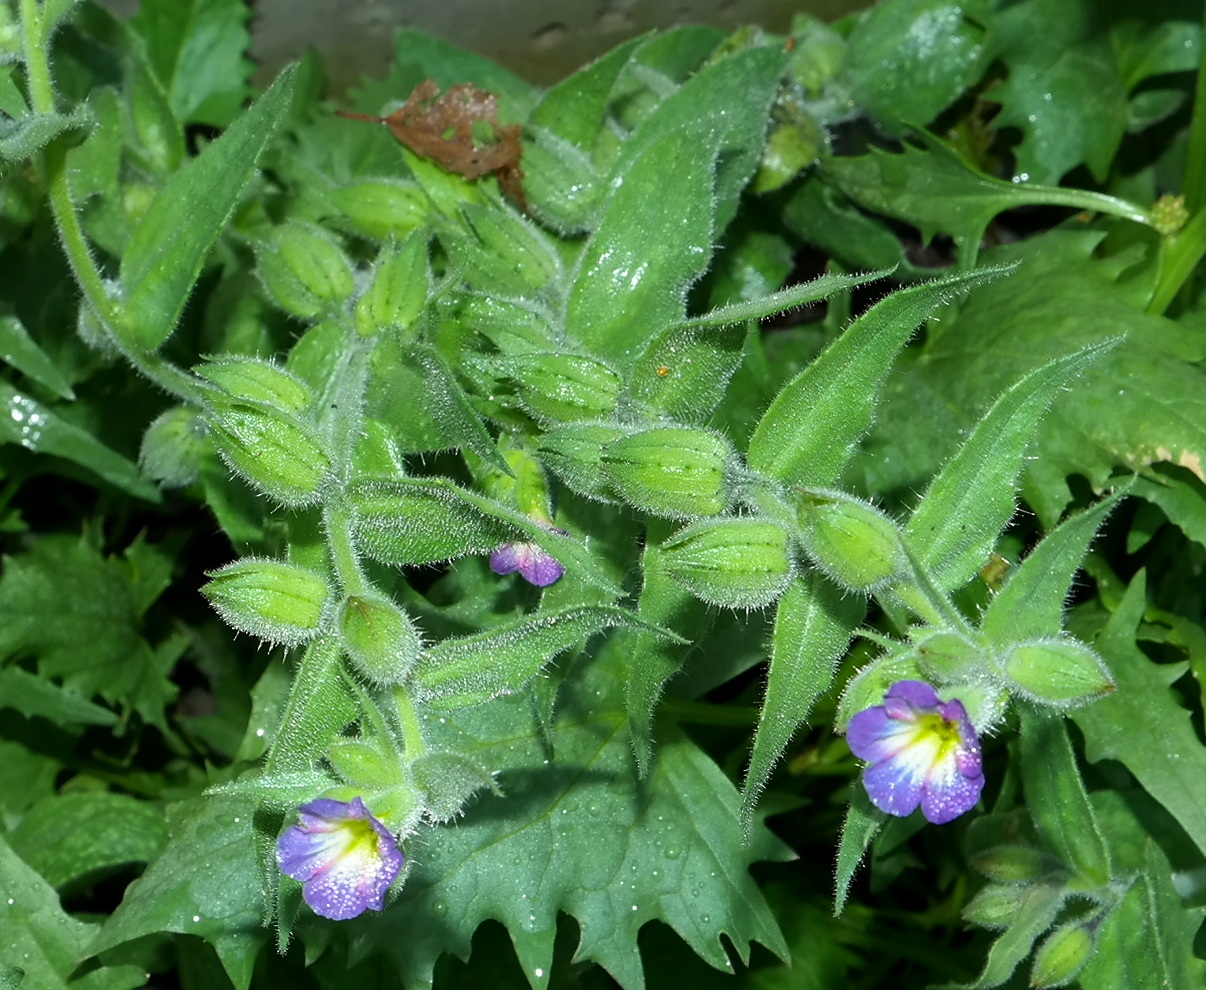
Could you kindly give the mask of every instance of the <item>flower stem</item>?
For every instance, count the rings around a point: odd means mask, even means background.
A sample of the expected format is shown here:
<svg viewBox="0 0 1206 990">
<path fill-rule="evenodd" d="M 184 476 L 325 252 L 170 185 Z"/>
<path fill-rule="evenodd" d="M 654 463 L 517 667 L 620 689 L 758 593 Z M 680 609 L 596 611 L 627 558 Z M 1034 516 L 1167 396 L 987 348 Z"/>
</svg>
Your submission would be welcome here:
<svg viewBox="0 0 1206 990">
<path fill-rule="evenodd" d="M 1193 214 L 1199 213 L 1206 205 L 1206 48 L 1203 48 L 1197 78 L 1191 122 L 1189 142 L 1181 190 L 1184 196 L 1186 208 Z"/>
<path fill-rule="evenodd" d="M 1199 209 L 1182 229 L 1164 239 L 1160 249 L 1160 268 L 1156 286 L 1147 308 L 1148 313 L 1159 315 L 1164 313 L 1206 253 L 1206 209 Z"/>
<path fill-rule="evenodd" d="M 423 741 L 419 725 L 419 719 L 410 696 L 401 685 L 394 687 L 393 692 L 400 723 L 403 731 L 403 740 L 405 751 L 410 757 L 416 757 L 422 754 L 426 748 Z"/>
</svg>

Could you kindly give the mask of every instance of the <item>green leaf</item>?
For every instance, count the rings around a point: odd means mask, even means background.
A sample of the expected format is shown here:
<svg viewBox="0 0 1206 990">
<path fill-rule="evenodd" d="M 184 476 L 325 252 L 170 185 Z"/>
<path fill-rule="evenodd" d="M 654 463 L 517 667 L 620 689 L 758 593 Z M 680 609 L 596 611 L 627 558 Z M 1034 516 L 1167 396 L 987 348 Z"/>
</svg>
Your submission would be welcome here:
<svg viewBox="0 0 1206 990">
<path fill-rule="evenodd" d="M 777 605 L 765 699 L 759 719 L 743 790 L 742 822 L 751 822 L 752 810 L 775 765 L 796 730 L 806 721 L 817 700 L 831 685 L 837 664 L 866 608 L 860 597 L 846 594 L 813 569 L 794 581 Z"/>
<path fill-rule="evenodd" d="M 238 797 L 193 798 L 168 808 L 168 825 L 171 838 L 165 850 L 126 891 L 123 901 L 104 924 L 87 951 L 94 955 L 134 939 L 161 932 L 172 932 L 200 937 L 212 944 L 237 990 L 248 990 L 255 958 L 269 936 L 261 921 L 266 906 L 255 851 L 252 822 L 255 804 Z"/>
<path fill-rule="evenodd" d="M 1016 483 L 1024 465 L 1024 457 L 1040 420 L 1060 389 L 1084 367 L 1114 347 L 1118 341 L 1108 341 L 1043 365 L 1010 387 L 984 415 L 960 449 L 933 480 L 905 526 L 905 536 L 917 559 L 942 591 L 950 591 L 962 586 L 987 562 L 1000 533 L 1014 513 Z"/>
<path fill-rule="evenodd" d="M 862 15 L 847 41 L 835 84 L 848 91 L 850 99 L 893 132 L 899 133 L 903 125 L 924 126 L 978 80 L 985 62 L 984 31 L 967 17 L 967 5 L 949 0 L 898 0 L 877 5 Z"/>
<path fill-rule="evenodd" d="M 824 486 L 835 482 L 856 444 L 871 423 L 880 390 L 896 355 L 917 327 L 937 306 L 957 296 L 960 290 L 985 284 L 1008 274 L 1012 269 L 998 267 L 951 275 L 893 293 L 857 319 L 805 369 L 781 390 L 759 423 L 751 439 L 748 456 L 749 466 L 789 485 Z"/>
<path fill-rule="evenodd" d="M 15 316 L 0 316 L 0 358 L 11 366 L 56 394 L 60 398 L 71 400 L 75 398 L 69 382 L 51 359 L 30 336 L 21 322 Z"/>
<path fill-rule="evenodd" d="M 25 555 L 6 557 L 0 583 L 0 656 L 31 655 L 37 658 L 41 676 L 63 679 L 64 686 L 86 699 L 95 695 L 134 708 L 147 722 L 164 726 L 165 707 L 175 698 L 176 689 L 166 676 L 177 655 L 173 649 L 181 644 L 170 639 L 155 651 L 141 635 L 132 575 L 118 558 L 105 558 L 78 537 L 54 535 L 40 538 Z"/>
<path fill-rule="evenodd" d="M 1064 893 L 1060 887 L 1038 884 L 1028 889 L 1011 925 L 993 944 L 989 951 L 984 970 L 976 981 L 969 985 L 969 990 L 997 987 L 1006 981 L 1029 954 L 1035 942 L 1054 922 L 1064 901 Z"/>
<path fill-rule="evenodd" d="M 52 682 L 15 666 L 0 669 L 0 706 L 13 709 L 30 718 L 41 717 L 63 727 L 74 725 L 93 725 L 112 726 L 118 722 L 118 716 L 107 708 L 103 708 Z"/>
<path fill-rule="evenodd" d="M 671 133 L 650 145 L 614 183 L 596 228 L 584 249 L 566 307 L 567 333 L 604 360 L 623 361 L 667 325 L 683 317 L 686 289 L 705 271 L 711 254 L 713 161 L 710 147 L 683 134 Z M 668 186 L 664 178 L 671 173 L 676 180 Z"/>
<path fill-rule="evenodd" d="M 886 814 L 872 805 L 861 782 L 855 782 L 850 804 L 842 828 L 835 871 L 835 892 L 834 915 L 839 916 L 843 911 L 847 901 L 851 882 L 873 838 L 887 820 Z"/>
<path fill-rule="evenodd" d="M 1084 734 L 1086 758 L 1094 763 L 1106 758 L 1118 760 L 1136 777 L 1142 787 L 1178 821 L 1198 849 L 1206 853 L 1206 795 L 1198 785 L 1206 771 L 1206 752 L 1199 741 L 1188 712 L 1179 705 L 1169 685 L 1184 673 L 1185 664 L 1153 664 L 1135 643 L 1135 633 L 1145 606 L 1145 577 L 1141 571 L 1128 587 L 1124 598 L 1094 643 L 1107 664 L 1118 688 L 1115 693 L 1069 715 Z"/>
<path fill-rule="evenodd" d="M 603 123 L 605 114 L 618 78 L 630 60 L 634 49 L 641 44 L 641 39 L 636 38 L 619 45 L 588 65 L 570 75 L 548 90 L 531 112 L 528 124 L 544 128 L 581 149 L 590 150 Z"/>
<path fill-rule="evenodd" d="M 73 109 L 70 114 L 54 113 L 31 114 L 14 119 L 0 119 L 0 169 L 12 166 L 30 158 L 57 137 L 70 130 L 86 128 L 90 125 L 92 118 L 86 106 L 80 105 Z"/>
<path fill-rule="evenodd" d="M 145 985 L 145 972 L 135 965 L 105 968 L 93 973 L 84 981 L 70 980 L 97 926 L 77 920 L 64 912 L 53 888 L 21 859 L 0 836 L 0 926 L 5 936 L 0 942 L 0 978 L 14 979 L 14 969 L 24 977 L 24 985 L 31 990 L 64 990 L 68 987 L 87 986 L 88 990 L 129 990 Z"/>
<path fill-rule="evenodd" d="M 412 676 L 420 701 L 436 702 L 435 707 L 454 709 L 482 703 L 498 696 L 517 692 L 559 654 L 604 629 L 618 627 L 641 628 L 653 635 L 685 642 L 669 631 L 652 626 L 627 609 L 610 606 L 581 606 L 533 613 L 512 622 L 499 624 L 482 633 L 445 640 L 424 652 Z"/>
<path fill-rule="evenodd" d="M 173 331 L 209 251 L 233 213 L 239 199 L 277 125 L 290 109 L 296 68 L 291 67 L 283 71 L 271 88 L 196 158 L 172 175 L 155 197 L 132 234 L 121 264 L 123 326 L 117 329 L 139 350 L 155 350 Z"/>
<path fill-rule="evenodd" d="M 1019 705 L 1021 766 L 1028 808 L 1039 832 L 1056 856 L 1093 886 L 1105 887 L 1111 879 L 1111 865 L 1109 851 L 1082 781 L 1075 757 L 1060 715 L 1038 710 L 1026 705 Z"/>
<path fill-rule="evenodd" d="M 34 805 L 9 837 L 13 850 L 56 888 L 96 871 L 125 864 L 149 862 L 168 840 L 162 813 L 156 806 L 121 794 L 98 791 L 60 794 Z"/>
<path fill-rule="evenodd" d="M 752 939 L 783 955 L 786 950 L 773 917 L 747 870 L 753 860 L 784 858 L 785 849 L 762 828 L 745 847 L 739 842 L 737 792 L 716 765 L 678 731 L 669 732 L 648 780 L 638 782 L 627 738 L 615 661 L 578 664 L 564 683 L 560 715 L 544 740 L 525 697 L 505 698 L 448 718 L 442 726 L 429 721 L 431 746 L 456 749 L 496 773 L 505 798 L 485 794 L 455 824 L 418 835 L 407 850 L 414 867 L 398 900 L 383 914 L 367 919 L 361 931 L 365 948 L 386 953 L 404 986 L 429 985 L 438 954 L 468 955 L 471 933 L 488 917 L 506 925 L 530 984 L 537 988 L 548 987 L 558 911 L 575 917 L 581 934 L 576 959 L 600 963 L 626 990 L 644 987 L 637 936 L 642 924 L 657 918 L 673 927 L 703 959 L 724 972 L 732 971 L 720 934 L 747 961 Z"/>
<path fill-rule="evenodd" d="M 283 773 L 310 771 L 334 738 L 358 716 L 358 709 L 352 687 L 342 676 L 343 658 L 339 644 L 330 637 L 320 637 L 307 647 L 300 660 L 284 703 L 279 707 L 279 717 L 263 772 L 270 780 Z"/>
<path fill-rule="evenodd" d="M 142 476 L 137 466 L 133 462 L 104 445 L 91 434 L 61 417 L 49 407 L 18 391 L 6 383 L 0 381 L 0 407 L 7 413 L 0 418 L 0 441 L 17 444 L 35 452 L 64 458 L 82 466 L 122 491 L 151 502 L 159 502 L 159 491 Z"/>
<path fill-rule="evenodd" d="M 997 646 L 1033 638 L 1057 635 L 1063 627 L 1064 604 L 1074 576 L 1084 559 L 1090 544 L 1105 518 L 1126 494 L 1120 490 L 1089 508 L 1068 518 L 1046 536 L 1008 576 L 1004 585 L 989 601 L 981 619 L 981 631 Z"/>
<path fill-rule="evenodd" d="M 1183 907 L 1172 879 L 1172 869 L 1160 846 L 1150 837 L 1143 841 L 1143 867 L 1118 906 L 1108 915 L 1098 935 L 1096 951 L 1080 974 L 1080 985 L 1098 990 L 1156 990 L 1199 985 L 1206 974 L 1206 966 L 1193 952 L 1194 939 L 1202 918 L 1201 909 L 1190 911 Z"/>
<path fill-rule="evenodd" d="M 145 0 L 129 23 L 145 41 L 149 61 L 166 91 L 175 117 L 182 123 L 198 123 L 224 127 L 234 118 L 247 94 L 252 63 L 244 56 L 251 42 L 247 29 L 250 12 L 243 0 Z"/>
<path fill-rule="evenodd" d="M 1003 60 L 1008 67 L 1007 77 L 987 97 L 1003 106 L 993 126 L 1018 128 L 1024 137 L 1015 150 L 1017 175 L 1021 180 L 1055 184 L 1073 167 L 1084 162 L 1099 181 L 1103 181 L 1127 126 L 1127 100 L 1115 54 L 1095 0 L 1022 0 L 995 13 L 991 29 L 991 55 Z"/>
</svg>

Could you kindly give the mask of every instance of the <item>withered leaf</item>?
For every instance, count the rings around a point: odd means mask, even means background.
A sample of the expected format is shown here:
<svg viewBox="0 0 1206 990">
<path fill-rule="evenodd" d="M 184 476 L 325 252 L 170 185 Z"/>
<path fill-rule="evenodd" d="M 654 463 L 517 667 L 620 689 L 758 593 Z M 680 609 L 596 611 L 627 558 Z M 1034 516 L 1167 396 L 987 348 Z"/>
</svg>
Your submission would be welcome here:
<svg viewBox="0 0 1206 990">
<path fill-rule="evenodd" d="M 428 79 L 416 86 L 402 106 L 386 117 L 338 111 L 339 115 L 350 119 L 370 121 L 385 124 L 398 140 L 416 154 L 429 159 L 445 170 L 472 180 L 493 172 L 502 191 L 526 211 L 526 201 L 522 187 L 520 124 L 498 124 L 497 96 L 467 83 L 453 85 L 441 96 L 436 81 Z M 493 140 L 479 145 L 473 133 L 474 123 L 487 125 Z"/>
</svg>

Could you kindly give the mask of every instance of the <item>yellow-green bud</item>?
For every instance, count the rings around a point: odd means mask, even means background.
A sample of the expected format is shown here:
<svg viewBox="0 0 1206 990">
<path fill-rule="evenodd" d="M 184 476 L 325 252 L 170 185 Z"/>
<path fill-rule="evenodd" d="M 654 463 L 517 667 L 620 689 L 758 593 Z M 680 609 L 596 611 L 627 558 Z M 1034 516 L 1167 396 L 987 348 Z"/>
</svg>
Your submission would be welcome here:
<svg viewBox="0 0 1206 990">
<path fill-rule="evenodd" d="M 602 501 L 615 501 L 615 494 L 603 469 L 602 463 L 603 451 L 610 444 L 626 434 L 622 429 L 608 425 L 581 424 L 549 431 L 540 437 L 537 454 L 542 463 L 556 475 L 570 488 L 579 494 Z"/>
<path fill-rule="evenodd" d="M 728 507 L 729 495 L 726 474 L 735 457 L 728 443 L 718 435 L 703 430 L 680 427 L 659 427 L 616 439 L 604 449 L 600 462 L 616 491 L 630 504 L 654 515 L 676 518 L 717 515 Z"/>
<path fill-rule="evenodd" d="M 319 631 L 329 590 L 323 576 L 286 562 L 246 557 L 208 574 L 210 581 L 200 589 L 223 619 L 234 628 L 274 643 L 296 645 L 313 637 Z"/>
<path fill-rule="evenodd" d="M 354 283 L 351 268 L 342 251 L 330 236 L 320 230 L 297 223 L 289 223 L 277 229 L 268 241 L 257 249 L 258 272 L 269 294 L 283 310 L 308 320 L 336 309 L 352 294 Z"/>
<path fill-rule="evenodd" d="M 364 791 L 378 791 L 402 783 L 404 778 L 402 769 L 396 756 L 383 752 L 380 747 L 358 738 L 338 738 L 329 747 L 326 756 L 328 762 L 339 777 L 348 784 Z"/>
<path fill-rule="evenodd" d="M 1087 962 L 1094 948 L 1094 937 L 1090 927 L 1085 921 L 1074 921 L 1060 926 L 1045 938 L 1036 951 L 1031 968 L 1030 986 L 1034 988 L 1052 988 L 1065 986 L 1072 982 Z"/>
<path fill-rule="evenodd" d="M 989 884 L 977 893 L 963 908 L 962 915 L 969 922 L 990 929 L 1007 929 L 1016 919 L 1019 911 L 1025 902 L 1030 888 L 1019 884 Z"/>
<path fill-rule="evenodd" d="M 1062 708 L 1068 708 L 1087 703 L 1116 689 L 1107 669 L 1098 655 L 1088 647 L 1073 639 L 1053 639 L 1013 645 L 1003 659 L 1003 671 L 1017 692 L 1039 703 Z"/>
<path fill-rule="evenodd" d="M 360 234 L 381 241 L 392 235 L 402 236 L 425 224 L 428 218 L 429 201 L 417 184 L 403 182 L 367 181 L 343 187 L 327 194 L 329 201 L 340 210 Z"/>
<path fill-rule="evenodd" d="M 925 635 L 917 641 L 916 650 L 919 668 L 934 682 L 943 683 L 964 679 L 968 673 L 982 669 L 983 648 L 958 632 L 942 631 Z"/>
<path fill-rule="evenodd" d="M 331 466 L 323 444 L 313 427 L 299 418 L 261 403 L 239 402 L 220 402 L 211 398 L 212 407 L 206 418 L 215 447 L 227 464 L 259 489 L 285 506 L 296 507 L 312 504 L 318 499 L 320 484 Z"/>
<path fill-rule="evenodd" d="M 839 584 L 855 590 L 867 591 L 901 574 L 905 558 L 899 529 L 891 519 L 870 504 L 838 492 L 805 492 L 798 505 L 801 541 L 805 550 L 817 566 Z"/>
<path fill-rule="evenodd" d="M 297 376 L 274 364 L 254 358 L 230 355 L 212 359 L 194 369 L 196 374 L 224 390 L 233 398 L 262 403 L 292 413 L 301 413 L 309 407 L 313 399 L 312 389 Z"/>
<path fill-rule="evenodd" d="M 1026 884 L 1038 879 L 1048 871 L 1050 863 L 1043 853 L 1033 847 L 1015 844 L 1001 844 L 977 852 L 970 859 L 971 865 L 989 879 L 1005 884 Z"/>
<path fill-rule="evenodd" d="M 593 359 L 574 355 L 545 353 L 521 355 L 504 359 L 500 363 L 503 369 L 514 381 L 520 400 L 529 413 L 542 422 L 568 422 L 606 419 L 613 415 L 621 387 L 621 378 L 604 364 Z"/>
<path fill-rule="evenodd" d="M 769 520 L 756 518 L 732 518 L 698 521 L 680 531 L 661 546 L 658 555 L 659 563 L 672 578 L 684 585 L 703 601 L 728 608 L 758 608 L 773 602 L 783 593 L 791 579 L 793 571 L 787 531 L 781 526 Z"/>
<path fill-rule="evenodd" d="M 399 244 L 391 240 L 384 245 L 376 262 L 370 287 L 356 303 L 354 314 L 357 331 L 361 336 L 370 337 L 384 330 L 408 331 L 418 318 L 427 302 L 429 290 L 427 239 L 416 232 Z"/>
<path fill-rule="evenodd" d="M 400 684 L 404 681 L 418 657 L 421 647 L 420 636 L 407 614 L 388 599 L 376 597 L 348 596 L 341 605 L 339 616 L 339 630 L 344 647 L 356 671 L 372 683 L 384 685 Z"/>
</svg>

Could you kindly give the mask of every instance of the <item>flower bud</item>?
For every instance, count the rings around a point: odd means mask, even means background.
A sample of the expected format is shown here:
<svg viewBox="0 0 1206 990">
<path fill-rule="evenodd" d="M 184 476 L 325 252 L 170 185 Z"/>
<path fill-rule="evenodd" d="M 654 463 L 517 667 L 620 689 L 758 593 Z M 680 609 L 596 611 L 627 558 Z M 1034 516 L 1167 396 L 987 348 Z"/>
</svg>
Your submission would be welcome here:
<svg viewBox="0 0 1206 990">
<path fill-rule="evenodd" d="M 603 450 L 611 443 L 625 435 L 625 431 L 617 427 L 607 425 L 581 424 L 549 431 L 539 438 L 538 455 L 543 464 L 555 474 L 572 490 L 587 497 L 606 502 L 615 501 L 615 496 L 602 465 Z"/>
<path fill-rule="evenodd" d="M 1016 844 L 999 844 L 974 853 L 970 858 L 971 865 L 991 880 L 1006 884 L 1026 884 L 1038 879 L 1047 872 L 1050 864 L 1044 854 L 1032 847 Z"/>
<path fill-rule="evenodd" d="M 206 428 L 197 411 L 187 407 L 175 407 L 164 412 L 150 425 L 143 438 L 139 461 L 146 474 L 157 482 L 169 488 L 181 487 L 191 484 L 198 476 L 205 446 Z"/>
<path fill-rule="evenodd" d="M 211 437 L 219 453 L 229 466 L 266 494 L 276 499 L 285 506 L 296 507 L 314 503 L 318 497 L 320 484 L 331 465 L 315 430 L 300 418 L 260 403 L 215 401 L 207 417 Z"/>
<path fill-rule="evenodd" d="M 283 310 L 305 319 L 313 318 L 337 308 L 350 296 L 354 287 L 352 271 L 342 251 L 330 236 L 318 230 L 298 223 L 290 223 L 277 229 L 269 240 L 257 248 L 258 272 L 269 294 Z"/>
<path fill-rule="evenodd" d="M 213 359 L 193 369 L 197 375 L 225 390 L 233 398 L 258 402 L 291 413 L 300 413 L 307 409 L 313 400 L 312 390 L 305 382 L 290 372 L 271 363 L 253 358 L 230 355 Z"/>
<path fill-rule="evenodd" d="M 919 668 L 930 678 L 939 683 L 964 680 L 968 674 L 977 671 L 982 665 L 983 648 L 958 632 L 942 631 L 928 633 L 918 640 L 916 647 Z"/>
<path fill-rule="evenodd" d="M 962 911 L 963 918 L 972 923 L 988 929 L 1006 929 L 1015 921 L 1019 911 L 1026 901 L 1029 887 L 1018 884 L 989 884 L 977 893 L 965 906 Z"/>
<path fill-rule="evenodd" d="M 500 362 L 504 371 L 513 379 L 520 399 L 526 410 L 539 420 L 547 422 L 565 422 L 606 419 L 614 414 L 621 383 L 619 376 L 605 365 L 593 359 L 574 355 L 573 354 L 527 354 L 508 358 Z"/>
<path fill-rule="evenodd" d="M 1091 927 L 1084 920 L 1065 923 L 1057 928 L 1045 938 L 1036 950 L 1031 969 L 1030 986 L 1034 988 L 1050 988 L 1066 986 L 1074 979 L 1087 962 L 1094 948 L 1094 939 Z"/>
<path fill-rule="evenodd" d="M 1072 639 L 1052 639 L 1015 645 L 1006 653 L 1003 663 L 1004 673 L 1018 692 L 1039 703 L 1067 709 L 1085 703 L 1115 690 L 1115 686 L 1102 660 L 1088 647 Z"/>
<path fill-rule="evenodd" d="M 428 199 L 419 187 L 413 183 L 380 181 L 367 181 L 343 187 L 328 193 L 327 198 L 351 223 L 358 233 L 376 240 L 383 240 L 392 235 L 401 237 L 426 223 L 428 214 Z"/>
<path fill-rule="evenodd" d="M 883 513 L 869 504 L 838 492 L 805 492 L 800 501 L 798 511 L 803 547 L 815 564 L 840 585 L 856 590 L 868 590 L 897 576 L 902 570 L 904 555 L 898 526 Z"/>
<path fill-rule="evenodd" d="M 684 585 L 703 602 L 729 608 L 759 608 L 777 599 L 787 587 L 793 572 L 787 532 L 781 525 L 766 519 L 752 517 L 700 521 L 686 527 L 661 546 L 658 556 L 660 564 L 671 577 Z"/>
<path fill-rule="evenodd" d="M 418 318 L 427 302 L 429 288 L 427 242 L 425 237 L 413 234 L 400 244 L 390 241 L 383 246 L 376 262 L 370 287 L 357 301 L 354 314 L 357 331 L 361 336 L 370 337 L 386 329 L 408 330 Z"/>
<path fill-rule="evenodd" d="M 402 771 L 396 755 L 384 753 L 381 748 L 359 738 L 347 738 L 339 737 L 331 744 L 326 755 L 327 761 L 338 776 L 356 791 L 361 792 L 381 790 L 402 783 Z"/>
<path fill-rule="evenodd" d="M 725 473 L 733 459 L 732 449 L 721 437 L 703 430 L 678 427 L 658 427 L 620 438 L 607 445 L 602 454 L 601 465 L 618 493 L 630 504 L 654 515 L 676 518 L 717 515 L 726 509 L 729 501 Z"/>
<path fill-rule="evenodd" d="M 420 636 L 407 614 L 387 598 L 350 596 L 342 603 L 339 614 L 339 629 L 344 647 L 355 669 L 370 682 L 382 685 L 401 684 L 417 660 L 421 647 Z"/>
<path fill-rule="evenodd" d="M 212 579 L 200 589 L 225 621 L 235 629 L 274 643 L 293 646 L 316 636 L 320 627 L 325 603 L 330 593 L 323 576 L 286 562 L 246 557 L 206 575 Z"/>
</svg>

